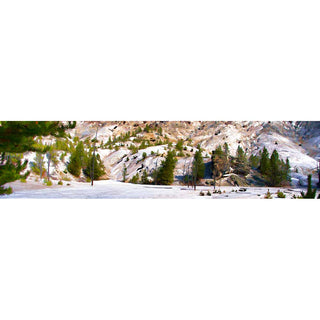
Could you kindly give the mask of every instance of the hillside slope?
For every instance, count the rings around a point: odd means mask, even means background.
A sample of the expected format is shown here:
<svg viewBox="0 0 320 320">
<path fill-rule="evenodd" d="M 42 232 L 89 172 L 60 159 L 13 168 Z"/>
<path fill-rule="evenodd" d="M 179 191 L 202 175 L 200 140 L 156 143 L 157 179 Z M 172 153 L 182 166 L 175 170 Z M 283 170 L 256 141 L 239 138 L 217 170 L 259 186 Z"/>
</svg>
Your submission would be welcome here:
<svg viewBox="0 0 320 320">
<path fill-rule="evenodd" d="M 179 139 L 183 139 L 184 152 L 179 156 L 175 172 L 176 180 L 183 175 L 192 162 L 196 146 L 200 143 L 205 162 L 209 164 L 211 152 L 219 145 L 223 145 L 227 141 L 231 155 L 235 155 L 238 146 L 242 147 L 248 155 L 258 154 L 265 146 L 271 154 L 275 148 L 282 159 L 289 158 L 292 170 L 293 184 L 305 184 L 306 174 L 311 173 L 315 174 L 320 156 L 320 122 L 282 121 L 275 122 L 265 121 L 78 121 L 75 129 L 70 130 L 70 142 L 78 139 L 82 141 L 89 141 L 97 136 L 97 151 L 107 169 L 108 178 L 116 180 L 122 180 L 124 165 L 127 169 L 127 179 L 131 179 L 136 173 L 141 174 L 145 169 L 149 174 L 158 167 L 169 149 L 175 146 Z M 53 178 L 60 179 L 64 178 L 75 179 L 65 170 L 70 155 L 67 151 L 65 158 L 50 168 Z M 29 152 L 24 156 L 32 162 L 34 154 Z M 45 139 L 42 143 L 52 143 L 54 139 Z M 58 152 L 59 157 L 62 152 Z"/>
</svg>

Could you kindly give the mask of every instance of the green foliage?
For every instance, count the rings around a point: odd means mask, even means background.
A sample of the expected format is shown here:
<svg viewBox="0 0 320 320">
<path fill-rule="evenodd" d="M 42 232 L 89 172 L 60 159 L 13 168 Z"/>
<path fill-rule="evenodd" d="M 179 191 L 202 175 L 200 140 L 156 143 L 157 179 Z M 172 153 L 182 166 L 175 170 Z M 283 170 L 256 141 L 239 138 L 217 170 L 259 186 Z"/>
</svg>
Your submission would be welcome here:
<svg viewBox="0 0 320 320">
<path fill-rule="evenodd" d="M 13 193 L 11 192 L 13 192 L 11 187 L 5 188 L 1 186 L 0 187 L 0 195 L 8 195 Z"/>
<path fill-rule="evenodd" d="M 63 185 L 63 183 L 60 179 L 57 184 L 59 185 Z"/>
<path fill-rule="evenodd" d="M 149 177 L 147 171 L 148 170 L 144 170 L 142 174 L 141 181 L 142 184 L 149 184 L 150 182 L 148 178 Z"/>
<path fill-rule="evenodd" d="M 0 121 L 0 152 L 9 152 L 22 153 L 28 151 L 39 151 L 36 146 L 35 137 L 40 136 L 45 136 L 64 137 L 66 136 L 65 132 L 67 129 L 74 128 L 76 124 L 75 122 L 70 122 L 70 121 L 65 124 L 59 121 Z"/>
<path fill-rule="evenodd" d="M 211 161 L 212 166 L 211 164 L 212 173 L 214 180 L 221 178 L 230 168 L 230 160 L 229 160 L 227 144 L 225 144 L 224 149 L 223 151 L 220 145 L 212 152 Z"/>
<path fill-rule="evenodd" d="M 250 168 L 247 157 L 241 146 L 238 146 L 236 157 L 234 160 L 234 172 L 237 174 L 245 176 L 250 172 Z"/>
<path fill-rule="evenodd" d="M 126 181 L 127 169 L 126 165 L 124 163 L 122 173 L 123 182 L 125 182 Z"/>
<path fill-rule="evenodd" d="M 184 143 L 183 139 L 180 139 L 176 144 L 175 149 L 178 151 L 182 152 L 183 150 L 183 143 Z"/>
<path fill-rule="evenodd" d="M 26 179 L 30 172 L 29 171 L 27 172 L 23 175 L 20 174 L 21 171 L 25 170 L 27 165 L 27 161 L 24 161 L 22 164 L 20 159 L 15 159 L 14 157 L 10 157 L 6 162 L 5 164 L 1 165 L 0 166 L 0 186 L 6 183 L 21 179 Z"/>
<path fill-rule="evenodd" d="M 149 133 L 151 129 L 149 125 L 147 123 L 144 129 L 144 132 Z"/>
<path fill-rule="evenodd" d="M 46 186 L 52 186 L 52 184 L 53 184 L 51 180 L 45 180 L 44 183 Z"/>
<path fill-rule="evenodd" d="M 286 185 L 291 182 L 290 171 L 290 165 L 288 157 L 284 162 L 281 158 L 280 160 L 277 150 L 274 150 L 270 158 L 269 159 L 269 154 L 266 148 L 264 147 L 263 151 L 260 157 L 260 164 L 259 169 L 261 173 L 267 182 L 268 186 L 282 186 Z"/>
<path fill-rule="evenodd" d="M 70 160 L 67 166 L 67 170 L 73 175 L 77 177 L 79 177 L 81 173 L 82 168 L 84 168 L 86 163 L 88 160 L 86 153 L 84 149 L 83 141 L 79 141 L 79 142 L 76 148 L 70 157 Z"/>
<path fill-rule="evenodd" d="M 282 191 L 278 190 L 277 195 L 278 198 L 286 198 L 286 196 Z"/>
<path fill-rule="evenodd" d="M 312 189 L 312 175 L 310 175 L 312 174 L 308 175 L 308 186 L 307 193 L 304 193 L 302 190 L 301 194 L 302 198 L 307 199 L 314 199 L 316 195 L 316 188 L 314 189 Z"/>
<path fill-rule="evenodd" d="M 133 144 L 132 144 L 128 147 L 129 151 L 130 149 L 133 155 L 134 154 L 138 152 L 138 148 Z"/>
<path fill-rule="evenodd" d="M 93 180 L 97 180 L 102 176 L 105 174 L 105 168 L 102 162 L 99 154 L 94 155 L 96 156 L 91 155 L 87 162 L 87 165 L 83 172 L 87 177 L 92 178 L 93 176 Z"/>
<path fill-rule="evenodd" d="M 143 152 L 142 157 L 143 160 L 146 159 L 147 155 L 147 153 L 145 152 Z"/>
<path fill-rule="evenodd" d="M 70 142 L 66 139 L 64 139 L 58 138 L 60 139 L 56 139 L 54 146 L 55 151 L 56 150 L 60 150 L 66 152 L 70 152 L 72 148 L 72 143 L 68 143 Z"/>
<path fill-rule="evenodd" d="M 230 153 L 228 144 L 226 141 L 223 146 L 225 155 L 228 157 Z"/>
<path fill-rule="evenodd" d="M 272 196 L 269 190 L 268 190 L 264 197 L 266 199 L 272 199 Z"/>
<path fill-rule="evenodd" d="M 260 158 L 260 170 L 261 174 L 266 176 L 269 175 L 270 171 L 270 162 L 268 150 L 267 150 L 265 146 L 264 148 Z"/>
<path fill-rule="evenodd" d="M 35 138 L 43 136 L 66 137 L 65 130 L 75 127 L 76 122 L 71 122 L 63 123 L 59 121 L 0 121 L 0 153 L 4 154 L 7 153 L 21 153 L 29 151 L 47 152 L 46 147 L 38 143 Z M 19 174 L 27 167 L 27 160 L 21 165 L 21 159 L 17 161 L 12 161 L 11 157 L 7 157 L 6 160 L 2 161 L 0 167 L 0 186 L 8 182 L 20 179 L 22 177 L 26 178 L 29 172 L 22 176 Z"/>
<path fill-rule="evenodd" d="M 270 168 L 269 173 L 267 176 L 268 181 L 270 186 L 280 186 L 287 183 L 290 179 L 289 172 L 290 167 L 288 159 L 286 163 L 282 160 L 279 157 L 278 153 L 275 149 L 271 155 L 270 162 Z"/>
<path fill-rule="evenodd" d="M 157 184 L 169 185 L 173 183 L 174 179 L 174 171 L 177 160 L 174 156 L 173 152 L 169 151 L 167 155 L 165 160 L 163 161 L 162 162 L 160 167 L 156 173 L 157 177 Z"/>
<path fill-rule="evenodd" d="M 192 174 L 194 182 L 198 181 L 204 177 L 205 170 L 205 166 L 203 160 L 203 158 L 201 152 L 200 146 L 197 147 L 199 148 L 195 153 L 194 158 L 192 166 Z"/>
<path fill-rule="evenodd" d="M 135 184 L 139 183 L 139 178 L 140 180 L 139 175 L 137 172 L 136 175 L 135 175 L 128 181 L 131 183 Z"/>
<path fill-rule="evenodd" d="M 40 176 L 40 178 L 42 178 L 44 171 L 45 173 L 44 166 L 44 157 L 42 153 L 37 152 L 35 156 L 34 161 L 30 163 L 31 170 L 36 174 Z"/>
<path fill-rule="evenodd" d="M 260 160 L 259 156 L 255 155 L 252 154 L 249 159 L 249 163 L 251 168 L 254 169 L 258 169 L 260 164 Z"/>
</svg>

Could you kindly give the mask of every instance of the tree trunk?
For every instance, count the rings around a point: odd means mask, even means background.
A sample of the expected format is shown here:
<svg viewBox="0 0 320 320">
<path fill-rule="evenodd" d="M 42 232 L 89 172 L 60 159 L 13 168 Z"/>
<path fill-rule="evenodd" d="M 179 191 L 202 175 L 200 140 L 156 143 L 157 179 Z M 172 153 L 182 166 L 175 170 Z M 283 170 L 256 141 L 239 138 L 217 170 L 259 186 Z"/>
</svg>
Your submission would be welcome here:
<svg viewBox="0 0 320 320">
<path fill-rule="evenodd" d="M 48 162 L 47 177 L 49 181 L 50 179 L 50 167 L 51 159 L 51 155 L 49 152 L 48 157 Z"/>
<path fill-rule="evenodd" d="M 40 182 L 42 178 L 42 162 L 40 158 L 39 171 L 40 169 Z"/>
</svg>

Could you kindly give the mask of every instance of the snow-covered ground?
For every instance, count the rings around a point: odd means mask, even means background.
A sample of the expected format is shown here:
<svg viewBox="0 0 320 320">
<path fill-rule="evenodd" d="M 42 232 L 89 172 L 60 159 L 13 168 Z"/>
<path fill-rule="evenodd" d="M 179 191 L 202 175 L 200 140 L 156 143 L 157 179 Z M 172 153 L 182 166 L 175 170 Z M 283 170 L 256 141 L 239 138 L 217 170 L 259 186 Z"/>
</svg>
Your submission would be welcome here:
<svg viewBox="0 0 320 320">
<path fill-rule="evenodd" d="M 230 187 L 220 187 L 221 193 L 213 194 L 213 187 L 202 187 L 198 186 L 196 191 L 185 186 L 167 186 L 139 185 L 119 182 L 112 180 L 94 182 L 94 186 L 89 185 L 91 183 L 70 182 L 70 185 L 59 186 L 55 184 L 51 187 L 46 187 L 39 184 L 29 182 L 23 184 L 18 181 L 10 184 L 15 192 L 10 195 L 1 197 L 1 199 L 32 198 L 56 198 L 79 199 L 122 199 L 126 198 L 131 199 L 263 199 L 269 188 L 273 198 L 277 198 L 276 194 L 279 188 L 249 187 L 244 191 L 240 191 L 240 188 Z M 303 188 L 287 189 L 280 188 L 286 195 L 286 199 L 290 199 L 294 193 L 297 197 Z M 199 194 L 202 190 L 206 195 L 208 190 L 212 193 L 211 196 L 200 196 Z"/>
</svg>

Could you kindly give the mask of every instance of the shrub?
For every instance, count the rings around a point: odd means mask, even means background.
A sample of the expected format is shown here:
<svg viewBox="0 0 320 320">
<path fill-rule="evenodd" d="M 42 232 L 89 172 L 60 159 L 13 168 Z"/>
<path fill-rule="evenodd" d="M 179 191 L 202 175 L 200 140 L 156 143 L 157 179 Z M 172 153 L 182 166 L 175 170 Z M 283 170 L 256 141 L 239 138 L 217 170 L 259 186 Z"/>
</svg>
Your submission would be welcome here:
<svg viewBox="0 0 320 320">
<path fill-rule="evenodd" d="M 279 190 L 278 189 L 277 196 L 279 198 L 286 198 L 286 195 L 282 192 Z"/>
<path fill-rule="evenodd" d="M 5 188 L 1 186 L 0 187 L 0 195 L 8 195 L 13 193 L 11 192 L 13 192 L 11 187 Z"/>
<path fill-rule="evenodd" d="M 52 186 L 52 184 L 53 184 L 51 180 L 45 180 L 44 183 L 46 186 Z"/>
<path fill-rule="evenodd" d="M 129 181 L 130 183 L 134 183 L 135 184 L 139 183 L 139 174 L 138 173 L 132 177 Z"/>
<path fill-rule="evenodd" d="M 207 196 L 211 196 L 211 192 L 209 190 L 207 193 Z"/>
<path fill-rule="evenodd" d="M 59 185 L 63 185 L 63 183 L 60 179 L 57 184 Z"/>
<path fill-rule="evenodd" d="M 268 190 L 264 197 L 266 199 L 272 199 L 272 196 L 269 190 Z"/>
<path fill-rule="evenodd" d="M 200 191 L 199 195 L 202 196 L 204 196 L 206 194 L 202 191 Z"/>
<path fill-rule="evenodd" d="M 27 182 L 25 178 L 21 178 L 20 181 L 20 182 L 25 183 Z"/>
</svg>

